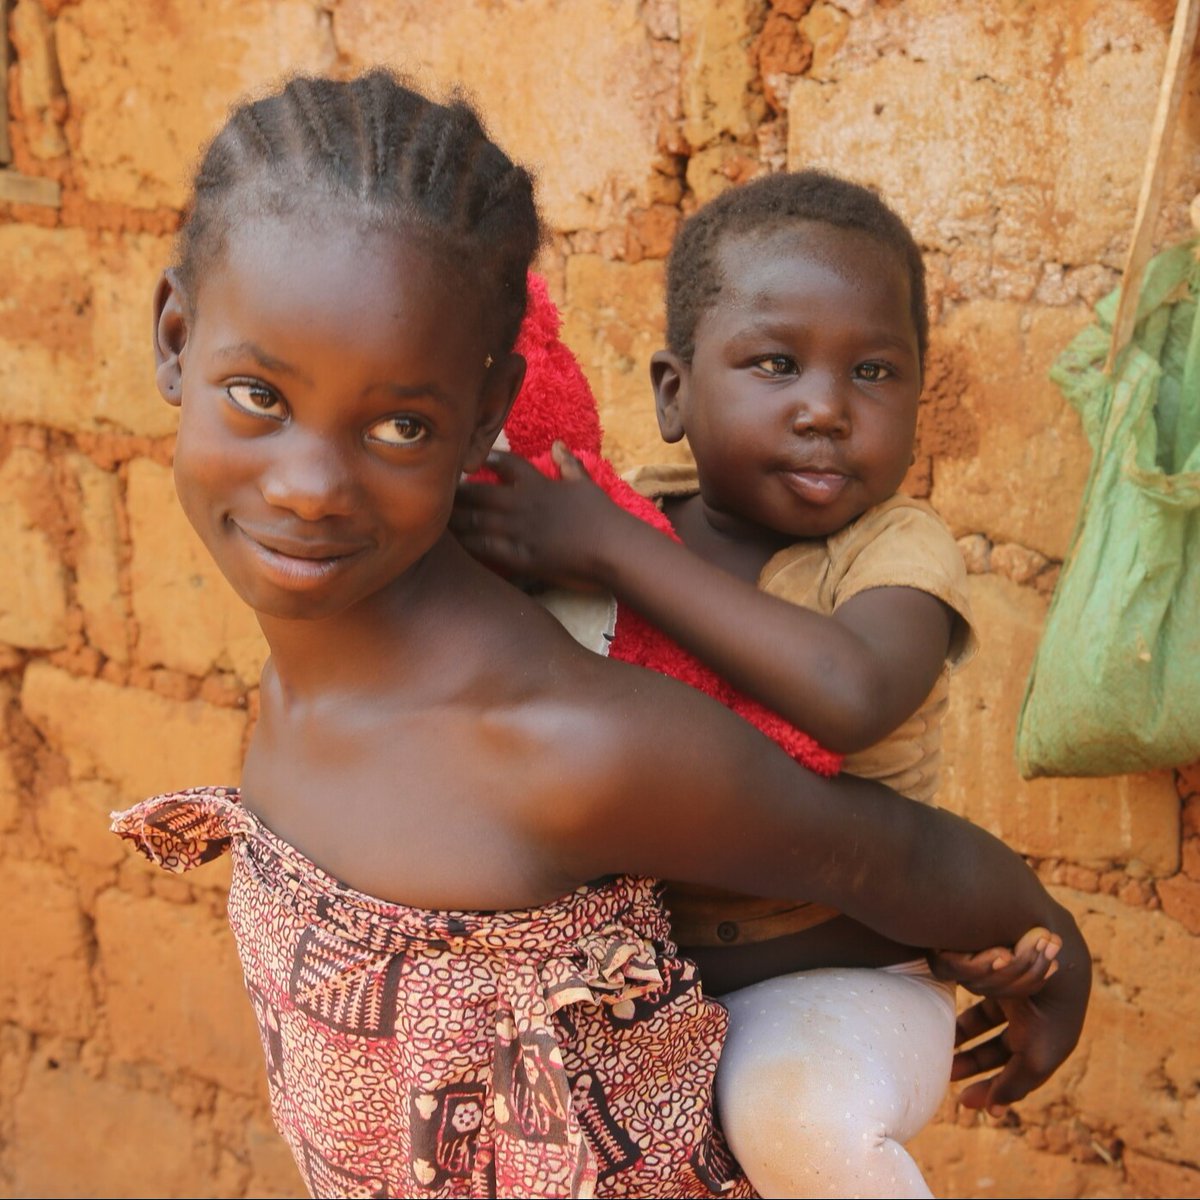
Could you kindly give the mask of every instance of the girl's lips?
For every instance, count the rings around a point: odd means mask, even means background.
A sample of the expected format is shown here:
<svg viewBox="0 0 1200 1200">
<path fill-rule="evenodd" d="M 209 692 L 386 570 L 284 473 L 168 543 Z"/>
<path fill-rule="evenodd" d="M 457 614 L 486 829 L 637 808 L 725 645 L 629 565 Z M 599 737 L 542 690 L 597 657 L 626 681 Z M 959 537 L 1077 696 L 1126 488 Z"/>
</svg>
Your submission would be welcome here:
<svg viewBox="0 0 1200 1200">
<path fill-rule="evenodd" d="M 337 548 L 336 553 L 328 546 L 301 547 L 289 545 L 289 550 L 304 550 L 302 554 L 292 553 L 263 543 L 234 522 L 234 527 L 252 550 L 260 565 L 276 584 L 292 590 L 304 590 L 318 586 L 346 567 L 360 552 L 360 548 Z"/>
<path fill-rule="evenodd" d="M 807 503 L 821 506 L 833 503 L 843 492 L 849 481 L 846 475 L 834 472 L 788 470 L 781 473 L 786 484 L 795 494 Z"/>
</svg>

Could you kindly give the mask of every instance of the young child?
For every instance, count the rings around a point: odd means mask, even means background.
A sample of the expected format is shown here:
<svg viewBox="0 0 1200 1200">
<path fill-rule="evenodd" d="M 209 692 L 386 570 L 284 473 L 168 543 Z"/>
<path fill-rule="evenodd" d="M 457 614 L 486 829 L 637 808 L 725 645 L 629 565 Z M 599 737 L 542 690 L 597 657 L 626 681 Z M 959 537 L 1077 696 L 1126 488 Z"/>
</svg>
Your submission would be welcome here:
<svg viewBox="0 0 1200 1200">
<path fill-rule="evenodd" d="M 730 712 L 683 685 L 584 651 L 541 607 L 469 556 L 447 528 L 459 478 L 482 465 L 524 373 L 513 347 L 540 229 L 528 174 L 505 157 L 464 104 L 437 105 L 378 71 L 346 83 L 304 78 L 234 112 L 202 158 L 174 265 L 155 290 L 155 348 L 159 392 L 180 410 L 174 479 L 186 514 L 233 587 L 255 611 L 271 649 L 241 789 L 202 787 L 151 799 L 113 818 L 115 829 L 165 868 L 183 871 L 229 850 L 235 859 L 228 912 L 262 1035 L 274 1116 L 315 1196 L 689 1196 L 753 1194 L 713 1127 L 712 1085 L 727 1013 L 700 990 L 694 965 L 677 956 L 654 880 L 660 877 L 827 902 L 900 943 L 969 949 L 1009 942 L 1037 923 L 1063 938 L 1059 975 L 1032 1001 L 1006 1005 L 984 1101 L 1009 1102 L 1042 1083 L 1078 1040 L 1090 983 L 1089 956 L 1075 923 L 1015 854 L 969 822 L 904 800 L 874 781 L 813 777 Z"/>
<path fill-rule="evenodd" d="M 667 268 L 667 348 L 653 357 L 651 370 L 661 432 L 669 443 L 686 438 L 696 466 L 647 467 L 629 476 L 637 490 L 657 499 L 681 541 L 669 541 L 609 501 L 568 454 L 557 454 L 566 484 L 551 483 L 510 455 L 491 459 L 509 488 L 463 487 L 454 524 L 467 548 L 525 576 L 611 591 L 740 689 L 845 757 L 846 772 L 880 780 L 912 799 L 931 804 L 937 789 L 949 676 L 974 650 L 964 564 L 951 534 L 930 506 L 896 493 L 912 458 L 928 331 L 922 258 L 910 232 L 872 191 L 818 171 L 770 176 L 727 192 L 698 211 L 681 229 Z M 735 1154 L 763 1195 L 928 1196 L 928 1189 L 903 1144 L 931 1118 L 950 1078 L 955 1026 L 952 988 L 935 981 L 924 958 L 830 909 L 676 884 L 667 893 L 675 936 L 731 1010 L 732 1026 L 718 1081 L 722 1120 Z M 1056 938 L 1033 928 L 1014 950 L 935 959 L 938 970 L 991 997 L 1033 993 L 1055 969 Z M 960 1078 L 979 1063 L 963 1055 L 955 1068 Z"/>
</svg>

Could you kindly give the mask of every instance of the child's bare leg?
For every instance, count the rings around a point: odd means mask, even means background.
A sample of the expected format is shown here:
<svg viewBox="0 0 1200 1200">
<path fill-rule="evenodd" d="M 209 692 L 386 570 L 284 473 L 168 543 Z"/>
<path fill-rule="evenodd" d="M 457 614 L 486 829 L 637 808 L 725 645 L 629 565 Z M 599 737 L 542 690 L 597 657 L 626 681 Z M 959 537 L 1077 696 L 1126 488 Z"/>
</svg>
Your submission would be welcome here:
<svg viewBox="0 0 1200 1200">
<path fill-rule="evenodd" d="M 768 980 L 722 997 L 732 1017 L 716 1080 L 718 1111 L 732 1150 L 756 1189 L 765 1197 L 931 1197 L 931 1192 L 904 1145 L 932 1118 L 949 1084 L 955 1025 L 953 986 L 935 981 L 923 962 L 884 969 L 819 969 Z"/>
</svg>

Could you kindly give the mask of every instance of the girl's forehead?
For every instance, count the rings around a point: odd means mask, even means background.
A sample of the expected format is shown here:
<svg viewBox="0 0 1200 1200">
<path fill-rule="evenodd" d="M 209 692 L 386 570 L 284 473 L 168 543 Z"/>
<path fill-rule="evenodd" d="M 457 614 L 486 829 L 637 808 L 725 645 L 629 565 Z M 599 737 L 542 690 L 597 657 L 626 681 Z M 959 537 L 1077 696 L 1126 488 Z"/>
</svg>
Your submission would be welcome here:
<svg viewBox="0 0 1200 1200">
<path fill-rule="evenodd" d="M 330 361 L 340 361 L 342 370 L 395 381 L 418 375 L 442 378 L 448 390 L 455 390 L 485 358 L 487 335 L 477 295 L 423 238 L 399 229 L 320 221 L 307 213 L 282 216 L 262 214 L 247 217 L 231 229 L 222 250 L 204 270 L 194 308 L 197 343 L 218 360 L 236 347 L 253 346 L 271 359 L 290 364 L 296 373 L 316 378 Z"/>
<path fill-rule="evenodd" d="M 381 310 L 407 320 L 422 312 L 464 306 L 463 280 L 432 239 L 416 230 L 351 219 L 318 209 L 283 213 L 250 213 L 230 225 L 220 253 L 207 265 L 198 284 L 197 307 L 204 310 L 206 296 L 219 290 L 227 304 L 237 298 L 245 312 L 305 315 L 351 324 Z"/>
<path fill-rule="evenodd" d="M 369 214 L 316 199 L 281 211 L 251 208 L 231 219 L 226 231 L 219 265 L 228 269 L 301 276 L 312 271 L 339 272 L 345 269 L 358 271 L 366 287 L 395 275 L 395 264 L 421 258 L 432 261 L 436 256 L 432 240 L 411 228 L 372 220 Z"/>
</svg>

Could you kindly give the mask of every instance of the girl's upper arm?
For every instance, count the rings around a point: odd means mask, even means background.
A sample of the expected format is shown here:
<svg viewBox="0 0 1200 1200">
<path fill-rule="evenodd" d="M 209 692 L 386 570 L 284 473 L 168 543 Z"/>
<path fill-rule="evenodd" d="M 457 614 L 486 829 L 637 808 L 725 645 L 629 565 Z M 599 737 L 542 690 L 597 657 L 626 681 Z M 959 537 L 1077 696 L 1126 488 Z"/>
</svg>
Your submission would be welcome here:
<svg viewBox="0 0 1200 1200">
<path fill-rule="evenodd" d="M 882 786 L 857 780 L 831 781 L 804 770 L 764 735 L 714 701 L 685 686 L 637 668 L 624 669 L 640 682 L 621 696 L 619 704 L 598 704 L 579 725 L 587 731 L 573 741 L 580 786 L 553 834 L 577 877 L 592 877 L 615 872 L 630 872 L 718 886 L 755 894 L 853 903 L 854 857 L 866 846 L 870 862 L 894 864 L 905 856 L 903 831 L 890 832 L 884 797 L 908 804 Z M 870 839 L 864 837 L 863 822 L 875 823 Z M 866 796 L 866 809 L 859 812 L 858 801 Z"/>
<path fill-rule="evenodd" d="M 639 671 L 644 679 L 614 704 L 588 705 L 577 754 L 580 784 L 570 817 L 552 836 L 562 862 L 577 879 L 623 871 L 722 887 L 757 895 L 813 900 L 832 905 L 888 936 L 907 944 L 971 950 L 1015 940 L 1031 925 L 1050 922 L 1052 902 L 1021 858 L 984 831 L 948 813 L 907 800 L 880 784 L 845 776 L 827 780 L 800 767 L 771 741 L 715 702 L 677 683 Z"/>
</svg>

